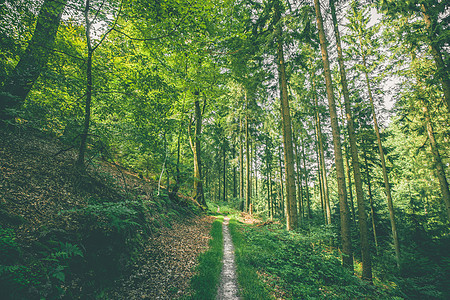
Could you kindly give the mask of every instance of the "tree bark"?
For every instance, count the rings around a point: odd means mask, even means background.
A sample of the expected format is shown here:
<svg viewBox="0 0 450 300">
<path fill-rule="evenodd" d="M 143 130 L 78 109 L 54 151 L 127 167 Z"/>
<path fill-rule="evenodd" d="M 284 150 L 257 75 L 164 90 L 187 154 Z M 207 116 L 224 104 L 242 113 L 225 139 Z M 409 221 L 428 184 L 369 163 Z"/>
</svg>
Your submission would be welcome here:
<svg viewBox="0 0 450 300">
<path fill-rule="evenodd" d="M 203 188 L 202 176 L 201 155 L 201 140 L 202 118 L 202 112 L 200 106 L 199 96 L 199 92 L 196 92 L 195 95 L 194 107 L 195 113 L 195 129 L 194 136 L 190 135 L 191 148 L 192 148 L 194 160 L 194 198 L 201 206 L 206 206 L 206 202 L 204 197 Z M 206 99 L 205 102 L 206 105 Z"/>
<path fill-rule="evenodd" d="M 243 153 L 243 128 L 242 119 L 240 116 L 240 124 L 239 143 L 239 165 L 240 163 L 239 172 L 239 195 L 240 201 L 243 201 L 244 197 L 244 172 Z"/>
<path fill-rule="evenodd" d="M 342 252 L 343 254 L 343 265 L 348 269 L 353 270 L 353 258 L 350 234 L 350 221 L 347 200 L 343 162 L 341 145 L 339 128 L 335 102 L 331 78 L 331 73 L 328 56 L 325 34 L 319 0 L 314 0 L 315 11 L 321 49 L 322 59 L 324 66 L 324 75 L 326 84 L 326 88 L 329 105 L 330 116 L 332 129 L 334 151 L 335 153 L 335 164 L 337 177 L 341 225 Z"/>
<path fill-rule="evenodd" d="M 302 156 L 303 164 L 303 168 L 305 180 L 305 187 L 307 211 L 307 215 L 308 219 L 311 219 L 312 215 L 311 214 L 311 209 L 310 196 L 308 178 L 308 172 L 306 164 L 306 158 L 305 151 L 304 142 L 301 138 L 300 140 L 301 144 Z"/>
<path fill-rule="evenodd" d="M 295 126 L 294 125 L 293 138 L 294 153 L 296 160 L 296 177 L 297 181 L 298 209 L 298 215 L 300 223 L 304 222 L 303 221 L 303 211 L 304 211 L 302 198 L 303 198 L 302 178 L 303 178 L 301 174 L 302 170 L 300 164 L 300 158 L 298 148 L 298 140 L 294 134 L 295 130 Z"/>
<path fill-rule="evenodd" d="M 358 211 L 358 220 L 361 246 L 362 264 L 362 278 L 368 281 L 372 281 L 372 273 L 370 249 L 368 228 L 367 227 L 367 217 L 365 209 L 364 193 L 363 192 L 358 151 L 357 146 L 353 119 L 347 82 L 345 69 L 342 52 L 340 36 L 336 15 L 334 1 L 330 0 L 330 5 L 338 55 L 338 60 L 340 72 L 342 89 L 343 90 L 344 102 L 350 146 L 350 150 L 352 158 L 352 164 L 354 177 Z"/>
<path fill-rule="evenodd" d="M 430 145 L 435 164 L 437 176 L 439 181 L 441 191 L 445 206 L 446 206 L 448 220 L 450 221 L 450 195 L 448 181 L 447 182 L 444 166 L 438 148 L 437 142 L 435 138 L 433 129 L 429 115 L 428 110 L 426 103 L 424 103 L 423 108 L 423 112 L 425 117 L 427 134 L 430 141 Z"/>
<path fill-rule="evenodd" d="M 372 189 L 370 173 L 366 152 L 363 149 L 363 154 L 365 165 L 366 176 L 368 191 L 369 198 L 370 202 L 372 227 L 373 231 L 374 240 L 375 244 L 376 252 L 378 255 L 378 243 L 376 227 L 375 222 L 375 215 L 373 201 Z"/>
<path fill-rule="evenodd" d="M 30 41 L 25 52 L 21 57 L 14 69 L 5 81 L 4 85 L 0 93 L 0 119 L 8 119 L 12 117 L 4 109 L 15 109 L 24 102 L 33 85 L 38 78 L 48 61 L 49 54 L 53 48 L 62 14 L 68 0 L 45 0 L 42 5 L 37 21 L 33 36 Z"/>
<path fill-rule="evenodd" d="M 85 154 L 87 145 L 87 137 L 89 132 L 91 112 L 92 92 L 92 61 L 93 51 L 90 34 L 91 24 L 89 20 L 90 0 L 86 0 L 86 2 L 84 14 L 86 27 L 85 32 L 87 48 L 87 55 L 86 78 L 86 95 L 85 110 L 83 131 L 81 137 L 79 149 L 78 156 L 76 164 L 78 169 L 83 170 L 85 166 L 84 165 Z"/>
<path fill-rule="evenodd" d="M 226 190 L 226 145 L 224 140 L 223 145 L 223 201 L 225 202 L 227 201 Z"/>
<path fill-rule="evenodd" d="M 285 214 L 285 194 L 283 180 L 283 171 L 282 160 L 283 162 L 281 151 L 281 144 L 279 147 L 279 163 L 280 189 L 280 205 L 283 218 Z"/>
<path fill-rule="evenodd" d="M 376 134 L 379 153 L 381 163 L 382 167 L 383 177 L 387 199 L 391 225 L 392 234 L 396 257 L 397 267 L 400 268 L 400 249 L 397 232 L 392 198 L 389 180 L 386 165 L 383 147 L 382 146 L 381 137 L 375 111 L 373 96 L 368 72 L 367 71 L 367 67 L 366 56 L 364 52 L 362 40 L 362 32 L 360 28 L 359 35 L 359 39 L 361 54 L 363 61 L 364 72 L 370 104 L 371 106 L 374 125 L 374 129 Z"/>
<path fill-rule="evenodd" d="M 287 230 L 292 230 L 298 228 L 298 221 L 296 195 L 296 190 L 294 170 L 294 160 L 292 136 L 292 128 L 289 103 L 288 97 L 286 69 L 285 65 L 283 47 L 281 12 L 278 1 L 274 4 L 275 12 L 275 16 L 276 32 L 275 32 L 277 47 L 277 60 L 280 94 L 280 102 L 282 118 L 284 159 L 286 183 L 286 199 L 285 203 L 286 207 L 286 226 Z"/>
<path fill-rule="evenodd" d="M 251 191 L 250 172 L 250 155 L 249 142 L 250 144 L 249 137 L 249 129 L 248 120 L 249 106 L 248 108 L 249 103 L 247 93 L 245 90 L 246 113 L 245 118 L 245 124 L 246 146 L 246 187 L 245 208 L 245 212 L 250 212 L 251 200 Z"/>
<path fill-rule="evenodd" d="M 319 176 L 321 176 L 321 181 L 323 192 L 324 201 L 326 213 L 326 220 L 328 225 L 331 225 L 331 210 L 329 198 L 327 178 L 324 154 L 323 138 L 322 134 L 320 117 L 318 109 L 318 99 L 317 94 L 315 90 L 315 84 L 313 81 L 313 90 L 315 102 L 315 118 L 317 138 L 318 145 L 319 159 L 319 165 L 320 167 Z"/>
<path fill-rule="evenodd" d="M 236 166 L 237 165 L 233 164 L 233 198 L 236 199 L 237 195 L 237 181 Z M 235 144 L 233 141 L 232 150 L 232 156 L 234 160 L 236 154 L 235 151 Z"/>
</svg>

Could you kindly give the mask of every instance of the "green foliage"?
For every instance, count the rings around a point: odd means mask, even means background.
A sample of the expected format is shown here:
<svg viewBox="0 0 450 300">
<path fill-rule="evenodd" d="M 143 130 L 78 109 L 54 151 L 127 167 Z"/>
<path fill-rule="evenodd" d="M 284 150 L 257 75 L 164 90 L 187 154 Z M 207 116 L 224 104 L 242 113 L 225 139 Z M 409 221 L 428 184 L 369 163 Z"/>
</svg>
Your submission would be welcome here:
<svg viewBox="0 0 450 300">
<path fill-rule="evenodd" d="M 215 299 L 216 294 L 222 268 L 223 246 L 222 223 L 223 219 L 217 219 L 212 223 L 211 234 L 212 238 L 209 243 L 209 249 L 198 257 L 199 264 L 196 269 L 196 273 L 191 281 L 192 295 L 187 298 L 190 299 Z"/>
<path fill-rule="evenodd" d="M 238 265 L 239 281 L 244 288 L 243 293 L 250 299 L 259 299 L 252 296 L 253 286 L 258 280 L 263 280 L 272 293 L 276 295 L 281 292 L 285 293 L 282 297 L 286 299 L 343 299 L 382 298 L 396 295 L 391 291 L 376 290 L 356 277 L 341 266 L 340 258 L 337 252 L 326 246 L 328 242 L 323 239 L 329 239 L 329 234 L 322 235 L 319 230 L 311 235 L 305 235 L 272 228 L 258 228 L 242 225 L 234 221 L 230 224 L 236 249 L 236 253 Z M 257 270 L 260 278 L 248 279 L 248 274 L 255 274 Z"/>
<path fill-rule="evenodd" d="M 98 226 L 109 231 L 115 231 L 120 233 L 129 232 L 141 226 L 135 221 L 137 217 L 137 211 L 130 206 L 137 203 L 129 202 L 121 202 L 117 203 L 111 202 L 104 202 L 104 203 L 89 205 L 79 211 L 90 218 L 93 218 L 97 220 L 97 226 Z"/>
<path fill-rule="evenodd" d="M 48 257 L 43 260 L 46 260 L 52 262 L 52 266 L 49 270 L 49 275 L 54 278 L 63 283 L 65 282 L 66 277 L 65 270 L 69 267 L 69 263 L 73 257 L 80 256 L 78 257 L 83 257 L 84 255 L 79 246 L 66 242 L 58 242 L 58 245 Z"/>
<path fill-rule="evenodd" d="M 19 245 L 17 243 L 15 238 L 15 234 L 13 230 L 9 228 L 4 228 L 0 227 L 0 253 L 2 254 L 0 257 L 0 264 L 4 264 L 8 262 L 16 260 L 19 257 L 20 253 Z"/>
<path fill-rule="evenodd" d="M 238 224 L 235 219 L 231 219 L 229 225 L 232 238 L 235 249 L 236 261 L 239 286 L 240 286 L 243 299 L 250 299 L 259 300 L 272 299 L 267 289 L 257 274 L 258 268 L 253 265 L 247 258 L 246 255 L 248 251 L 249 244 L 246 242 Z"/>
</svg>

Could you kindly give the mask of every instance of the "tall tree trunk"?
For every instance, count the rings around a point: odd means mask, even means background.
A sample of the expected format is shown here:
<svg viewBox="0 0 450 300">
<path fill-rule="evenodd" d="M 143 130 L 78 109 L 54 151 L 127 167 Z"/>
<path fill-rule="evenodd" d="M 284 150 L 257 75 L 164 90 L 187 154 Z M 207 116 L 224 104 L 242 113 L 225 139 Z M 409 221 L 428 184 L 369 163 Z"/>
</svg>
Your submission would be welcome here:
<svg viewBox="0 0 450 300">
<path fill-rule="evenodd" d="M 195 92 L 196 97 L 194 102 L 195 114 L 195 129 L 194 136 L 190 135 L 190 142 L 193 153 L 194 159 L 194 198 L 201 206 L 206 206 L 206 202 L 204 196 L 203 190 L 201 158 L 201 140 L 202 118 L 202 112 L 200 106 L 199 96 L 199 92 Z M 190 128 L 192 126 L 189 126 L 189 131 L 191 131 Z M 206 98 L 205 103 L 206 105 Z"/>
<path fill-rule="evenodd" d="M 366 180 L 367 182 L 368 192 L 370 203 L 372 227 L 375 245 L 377 256 L 378 254 L 378 241 L 376 228 L 375 221 L 375 215 L 373 201 L 372 188 L 370 176 L 370 172 L 367 158 L 367 154 L 363 146 L 363 156 L 365 164 Z"/>
<path fill-rule="evenodd" d="M 450 114 L 450 78 L 448 68 L 442 58 L 441 51 L 436 41 L 436 37 L 434 32 L 436 26 L 433 20 L 429 14 L 427 9 L 423 3 L 421 5 L 423 16 L 428 34 L 429 42 L 431 50 L 431 53 L 435 61 L 438 77 L 441 81 L 444 94 L 444 98 L 447 106 L 448 113 Z"/>
<path fill-rule="evenodd" d="M 240 201 L 243 201 L 244 197 L 244 171 L 243 152 L 243 128 L 242 119 L 240 116 L 240 124 L 239 143 L 239 195 Z"/>
<path fill-rule="evenodd" d="M 447 218 L 450 222 L 450 196 L 449 187 L 444 166 L 438 149 L 438 145 L 434 135 L 434 133 L 429 114 L 426 100 L 422 96 L 421 100 L 422 108 L 424 114 L 426 125 L 427 135 L 430 140 L 430 144 L 431 150 L 436 168 L 436 171 L 439 182 L 443 200 L 446 207 L 447 213 Z M 415 61 L 415 53 L 412 53 L 412 60 Z M 419 82 L 418 78 L 417 80 L 418 84 Z"/>
<path fill-rule="evenodd" d="M 84 14 L 86 26 L 85 31 L 87 50 L 86 80 L 86 95 L 85 110 L 83 131 L 81 137 L 79 149 L 78 156 L 76 164 L 80 170 L 84 169 L 84 165 L 85 155 L 87 143 L 87 137 L 89 132 L 91 112 L 92 92 L 92 62 L 93 50 L 91 42 L 90 32 L 91 28 L 91 23 L 89 20 L 90 0 L 86 0 L 86 4 Z"/>
<path fill-rule="evenodd" d="M 286 183 L 286 226 L 287 230 L 297 229 L 298 225 L 298 221 L 296 195 L 296 190 L 294 170 L 294 159 L 292 137 L 292 129 L 287 86 L 287 80 L 284 57 L 283 48 L 282 27 L 280 3 L 277 1 L 274 6 L 275 10 L 275 22 L 277 25 L 275 34 L 277 45 L 277 60 L 280 94 L 280 102 L 282 118 L 284 159 Z"/>
<path fill-rule="evenodd" d="M 338 188 L 341 225 L 341 234 L 343 258 L 343 265 L 347 268 L 353 270 L 353 258 L 350 234 L 350 221 L 345 182 L 345 180 L 341 144 L 338 120 L 335 103 L 331 78 L 331 72 L 328 57 L 327 46 L 319 0 L 314 0 L 315 11 L 321 49 L 322 59 L 324 66 L 324 75 L 326 84 L 326 88 L 329 105 L 330 116 L 332 129 L 333 141 Z"/>
<path fill-rule="evenodd" d="M 369 78 L 369 75 L 367 71 L 367 66 L 366 57 L 364 53 L 363 45 L 362 40 L 362 32 L 360 28 L 359 35 L 359 40 L 364 70 L 365 79 L 369 98 L 372 111 L 372 115 L 374 124 L 374 129 L 376 134 L 379 153 L 381 163 L 386 195 L 388 204 L 388 208 L 390 216 L 391 227 L 393 240 L 395 251 L 397 266 L 400 269 L 400 249 L 397 232 L 392 198 L 391 194 L 391 190 L 385 161 L 384 152 L 382 145 L 380 133 L 375 110 L 373 96 Z"/>
<path fill-rule="evenodd" d="M 317 177 L 319 184 L 318 183 L 319 191 L 319 198 L 320 198 L 322 214 L 324 219 L 324 224 L 328 224 L 327 219 L 326 206 L 324 198 L 324 190 L 322 176 L 321 167 L 321 163 L 319 157 L 319 149 L 317 139 L 317 132 L 315 128 L 315 133 L 316 137 L 315 141 L 316 147 L 315 146 L 317 169 Z"/>
<path fill-rule="evenodd" d="M 351 172 L 349 160 L 349 151 L 347 143 L 347 138 L 345 134 L 344 133 L 344 138 L 345 160 L 344 160 L 347 178 L 348 180 L 348 189 L 350 201 L 350 205 L 353 223 L 355 227 L 356 225 L 356 221 L 354 205 L 353 198 L 352 183 L 351 176 Z M 341 109 L 342 115 L 342 119 L 344 122 L 344 114 L 343 109 Z"/>
<path fill-rule="evenodd" d="M 283 180 L 283 170 L 282 163 L 281 144 L 279 147 L 279 163 L 280 189 L 280 201 L 279 203 L 281 208 L 282 216 L 284 217 L 285 212 L 285 208 L 284 204 L 285 202 L 285 194 Z"/>
<path fill-rule="evenodd" d="M 226 190 L 226 146 L 224 141 L 223 146 L 223 201 L 225 202 L 227 201 Z"/>
<path fill-rule="evenodd" d="M 434 133 L 429 114 L 427 105 L 424 102 L 423 107 L 423 112 L 425 117 L 427 134 L 430 141 L 430 145 L 432 154 L 434 159 L 436 171 L 439 182 L 442 195 L 447 212 L 447 217 L 450 222 L 450 195 L 448 181 L 447 182 L 444 166 L 438 148 L 437 142 L 435 138 Z"/>
<path fill-rule="evenodd" d="M 177 158 L 176 165 L 175 184 L 171 191 L 169 195 L 171 200 L 175 200 L 177 196 L 177 194 L 181 184 L 181 175 L 180 168 L 181 146 L 181 134 L 182 132 L 181 127 L 177 138 Z M 207 188 L 207 183 L 206 186 Z"/>
<path fill-rule="evenodd" d="M 236 166 L 237 165 L 233 164 L 233 199 L 236 199 L 237 197 L 237 181 Z M 235 149 L 235 143 L 233 143 L 232 148 L 232 156 L 234 160 L 236 154 Z"/>
<path fill-rule="evenodd" d="M 301 224 L 303 221 L 303 211 L 304 211 L 302 198 L 303 198 L 302 177 L 302 173 L 301 175 L 302 170 L 300 164 L 300 160 L 298 148 L 298 140 L 294 134 L 295 130 L 294 129 L 293 134 L 294 153 L 296 160 L 296 170 L 297 180 L 298 210 L 298 214 L 300 222 Z"/>
<path fill-rule="evenodd" d="M 306 164 L 306 158 L 305 151 L 304 142 L 301 138 L 300 140 L 302 153 L 303 167 L 304 174 L 305 180 L 305 187 L 307 211 L 307 215 L 308 219 L 311 219 L 312 215 L 311 214 L 311 209 L 310 196 L 308 178 L 308 172 Z"/>
<path fill-rule="evenodd" d="M 33 35 L 24 53 L 21 57 L 18 63 L 6 79 L 3 87 L 0 92 L 0 119 L 7 119 L 12 117 L 4 109 L 14 109 L 24 102 L 33 85 L 38 78 L 47 63 L 49 55 L 54 45 L 55 40 L 60 22 L 61 17 L 68 0 L 45 0 L 41 7 Z"/>
<path fill-rule="evenodd" d="M 256 142 L 255 140 L 255 144 L 253 148 L 254 165 L 253 167 L 254 171 L 255 183 L 255 196 L 257 199 L 258 195 L 258 176 L 257 159 Z"/>
<path fill-rule="evenodd" d="M 246 113 L 245 118 L 245 124 L 246 146 L 246 187 L 245 208 L 245 212 L 250 212 L 251 198 L 251 191 L 250 172 L 250 155 L 249 142 L 250 144 L 249 137 L 249 129 L 248 120 L 249 106 L 248 108 L 249 103 L 247 93 L 245 90 Z"/>
<path fill-rule="evenodd" d="M 338 55 L 338 60 L 340 72 L 342 89 L 344 97 L 344 102 L 350 146 L 350 150 L 352 158 L 352 165 L 353 169 L 358 210 L 358 220 L 361 246 L 362 264 L 362 276 L 365 280 L 372 281 L 372 273 L 370 249 L 368 228 L 367 227 L 367 217 L 365 209 L 364 197 L 358 152 L 357 146 L 353 119 L 347 82 L 345 69 L 342 52 L 340 36 L 336 15 L 334 1 L 330 0 L 330 5 Z"/>
<path fill-rule="evenodd" d="M 326 169 L 324 154 L 323 138 L 321 128 L 321 122 L 319 113 L 318 108 L 318 99 L 317 94 L 315 90 L 315 84 L 313 80 L 313 90 L 315 102 L 315 116 L 316 130 L 318 146 L 319 160 L 320 164 L 319 176 L 321 176 L 321 181 L 322 185 L 326 216 L 326 221 L 328 225 L 331 225 L 331 210 L 328 191 L 328 187 Z"/>
</svg>

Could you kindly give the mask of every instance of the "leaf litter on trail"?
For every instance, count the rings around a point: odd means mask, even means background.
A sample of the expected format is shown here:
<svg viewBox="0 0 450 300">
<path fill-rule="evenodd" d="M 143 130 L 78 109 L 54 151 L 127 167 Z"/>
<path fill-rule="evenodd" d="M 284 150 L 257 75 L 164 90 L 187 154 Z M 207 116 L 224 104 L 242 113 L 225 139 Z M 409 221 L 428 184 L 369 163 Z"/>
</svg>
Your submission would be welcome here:
<svg viewBox="0 0 450 300">
<path fill-rule="evenodd" d="M 111 298 L 119 299 L 175 299 L 189 294 L 189 283 L 194 274 L 194 270 L 197 263 L 197 258 L 199 254 L 207 249 L 210 237 L 209 232 L 214 218 L 205 216 L 198 216 L 173 224 L 172 228 L 166 228 L 162 229 L 159 235 L 148 239 L 147 243 L 129 276 L 118 281 L 115 290 L 110 293 Z"/>
</svg>

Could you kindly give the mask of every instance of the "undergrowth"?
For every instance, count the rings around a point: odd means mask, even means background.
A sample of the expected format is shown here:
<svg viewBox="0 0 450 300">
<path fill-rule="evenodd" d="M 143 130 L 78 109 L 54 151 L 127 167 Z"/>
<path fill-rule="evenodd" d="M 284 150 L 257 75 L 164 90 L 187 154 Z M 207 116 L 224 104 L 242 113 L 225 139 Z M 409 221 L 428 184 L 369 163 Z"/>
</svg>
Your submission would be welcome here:
<svg viewBox="0 0 450 300">
<path fill-rule="evenodd" d="M 230 219 L 229 226 L 235 250 L 235 257 L 237 268 L 238 281 L 242 298 L 248 300 L 257 300 L 274 299 L 270 296 L 269 292 L 262 281 L 258 278 L 257 269 L 254 265 L 253 266 L 247 258 L 248 249 L 249 245 L 246 241 L 240 227 L 235 219 Z"/>
<path fill-rule="evenodd" d="M 216 295 L 222 267 L 223 249 L 223 241 L 222 226 L 223 218 L 218 218 L 212 223 L 211 234 L 211 239 L 209 242 L 209 249 L 205 252 L 199 255 L 198 259 L 199 263 L 196 269 L 196 275 L 192 278 L 191 283 L 192 295 L 185 299 L 215 299 Z"/>
<path fill-rule="evenodd" d="M 397 291 L 387 288 L 378 287 L 370 285 L 361 280 L 342 267 L 338 253 L 327 245 L 328 235 L 305 235 L 269 226 L 260 227 L 250 226 L 232 221 L 230 227 L 236 251 L 236 257 L 238 272 L 238 280 L 241 286 L 244 299 L 272 299 L 266 295 L 268 289 L 271 295 L 283 299 L 394 299 L 400 296 Z M 265 283 L 265 287 L 258 285 L 258 279 Z"/>
</svg>

